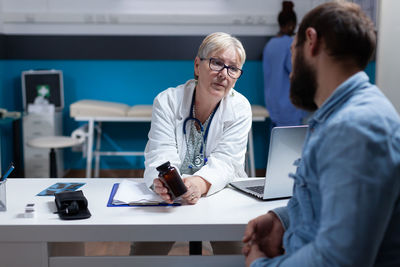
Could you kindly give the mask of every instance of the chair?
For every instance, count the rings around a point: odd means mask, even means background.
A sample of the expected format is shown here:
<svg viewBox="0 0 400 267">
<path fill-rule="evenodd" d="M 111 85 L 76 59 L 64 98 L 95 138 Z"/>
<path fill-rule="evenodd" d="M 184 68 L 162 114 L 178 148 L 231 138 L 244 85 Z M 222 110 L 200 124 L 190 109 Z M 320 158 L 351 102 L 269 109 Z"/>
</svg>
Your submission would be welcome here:
<svg viewBox="0 0 400 267">
<path fill-rule="evenodd" d="M 45 136 L 43 137 L 39 137 L 28 140 L 28 145 L 35 148 L 43 148 L 50 149 L 49 155 L 50 173 L 50 178 L 57 178 L 57 171 L 56 154 L 55 149 L 59 149 L 63 148 L 76 146 L 82 144 L 85 140 L 84 136 L 79 138 L 75 137 L 63 136 Z"/>
</svg>

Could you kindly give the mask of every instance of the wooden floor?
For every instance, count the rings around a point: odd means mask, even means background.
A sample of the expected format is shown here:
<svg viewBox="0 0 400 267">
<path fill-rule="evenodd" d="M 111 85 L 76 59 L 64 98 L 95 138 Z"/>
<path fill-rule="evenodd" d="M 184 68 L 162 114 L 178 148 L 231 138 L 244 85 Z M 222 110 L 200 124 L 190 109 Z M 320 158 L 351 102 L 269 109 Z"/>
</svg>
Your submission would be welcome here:
<svg viewBox="0 0 400 267">
<path fill-rule="evenodd" d="M 100 178 L 138 178 L 143 177 L 144 171 L 144 169 L 134 169 L 128 170 L 122 169 L 124 170 L 100 170 L 99 175 Z M 84 170 L 68 170 L 64 176 L 64 178 L 79 178 L 86 177 L 86 171 Z"/>
<path fill-rule="evenodd" d="M 83 243 L 73 242 L 66 242 L 62 243 L 51 243 L 51 256 L 79 256 L 83 255 L 88 256 L 130 256 L 130 248 L 131 242 L 87 242 Z M 171 249 L 168 255 L 181 256 L 189 255 L 189 246 L 188 242 L 176 242 Z M 211 245 L 209 242 L 203 242 L 202 255 L 213 255 Z"/>
<path fill-rule="evenodd" d="M 109 255 L 118 256 L 128 256 L 130 253 L 130 242 L 89 242 L 84 244 L 85 256 L 111 256 Z M 188 242 L 176 242 L 168 254 L 169 255 L 189 255 L 189 247 Z M 211 246 L 209 242 L 204 242 L 203 246 L 203 250 L 202 255 L 212 255 L 212 250 Z"/>
</svg>

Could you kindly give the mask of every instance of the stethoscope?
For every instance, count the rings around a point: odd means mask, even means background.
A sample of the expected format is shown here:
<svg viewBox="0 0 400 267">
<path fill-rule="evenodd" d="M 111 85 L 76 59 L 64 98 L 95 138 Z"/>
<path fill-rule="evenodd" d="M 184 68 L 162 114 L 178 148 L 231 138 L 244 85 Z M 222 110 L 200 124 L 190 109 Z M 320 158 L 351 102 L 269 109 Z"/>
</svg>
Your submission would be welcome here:
<svg viewBox="0 0 400 267">
<path fill-rule="evenodd" d="M 206 142 L 210 125 L 215 113 L 219 106 L 220 102 L 217 105 L 210 116 L 208 124 L 205 130 L 203 126 L 199 119 L 195 118 L 193 112 L 194 108 L 195 94 L 196 91 L 194 89 L 192 100 L 189 117 L 186 118 L 183 123 L 183 133 L 185 137 L 186 146 L 188 147 L 188 143 L 186 135 L 186 126 L 187 122 L 192 121 L 193 121 L 198 124 L 200 128 L 200 132 L 203 138 L 201 139 L 202 141 L 199 155 L 196 155 L 194 160 L 193 165 L 191 163 L 188 167 L 191 169 L 195 167 L 199 168 L 203 166 L 207 163 L 208 159 L 207 160 L 205 149 L 206 151 Z"/>
</svg>

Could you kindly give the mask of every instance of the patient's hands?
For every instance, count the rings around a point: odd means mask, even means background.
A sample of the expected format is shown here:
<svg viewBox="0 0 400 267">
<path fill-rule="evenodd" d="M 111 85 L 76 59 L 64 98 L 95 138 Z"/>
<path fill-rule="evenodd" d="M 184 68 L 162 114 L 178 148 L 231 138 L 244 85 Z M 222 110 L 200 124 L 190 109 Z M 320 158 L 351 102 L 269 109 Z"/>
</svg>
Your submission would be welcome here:
<svg viewBox="0 0 400 267">
<path fill-rule="evenodd" d="M 183 201 L 189 204 L 195 204 L 199 200 L 201 196 L 206 194 L 210 188 L 211 184 L 199 176 L 191 176 L 183 179 L 184 183 L 188 190 L 182 197 Z M 154 190 L 158 195 L 160 195 L 163 200 L 168 203 L 172 203 L 173 202 L 169 194 L 167 189 L 159 178 L 153 180 Z"/>
<path fill-rule="evenodd" d="M 283 226 L 276 214 L 272 212 L 268 212 L 268 213 L 260 216 L 250 221 L 247 226 L 244 234 L 243 241 L 245 244 L 242 251 L 246 258 L 246 266 L 248 266 L 256 259 L 260 257 L 274 257 L 283 254 L 282 240 L 284 232 Z"/>
</svg>

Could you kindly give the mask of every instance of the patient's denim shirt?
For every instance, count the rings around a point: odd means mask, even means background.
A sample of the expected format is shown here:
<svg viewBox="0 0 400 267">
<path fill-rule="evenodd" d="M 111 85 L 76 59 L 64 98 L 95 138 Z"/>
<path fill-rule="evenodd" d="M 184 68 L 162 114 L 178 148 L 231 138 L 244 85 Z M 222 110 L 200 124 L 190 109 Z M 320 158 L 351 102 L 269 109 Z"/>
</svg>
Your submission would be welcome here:
<svg viewBox="0 0 400 267">
<path fill-rule="evenodd" d="M 252 267 L 265 266 L 303 266 L 307 267 L 320 266 L 400 266 L 400 119 L 394 108 L 376 86 L 370 84 L 367 75 L 363 72 L 358 72 L 340 85 L 335 91 L 315 113 L 311 119 L 302 154 L 302 159 L 298 166 L 296 173 L 291 175 L 294 180 L 293 196 L 285 207 L 274 210 L 283 222 L 286 229 L 283 240 L 285 251 L 284 255 L 270 259 L 260 258 L 253 262 Z"/>
</svg>

